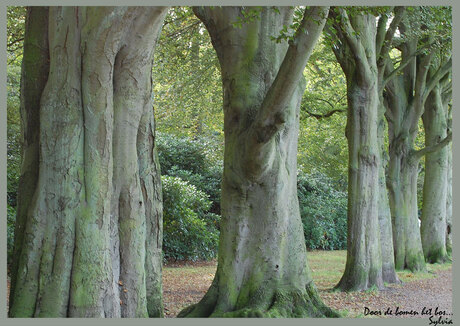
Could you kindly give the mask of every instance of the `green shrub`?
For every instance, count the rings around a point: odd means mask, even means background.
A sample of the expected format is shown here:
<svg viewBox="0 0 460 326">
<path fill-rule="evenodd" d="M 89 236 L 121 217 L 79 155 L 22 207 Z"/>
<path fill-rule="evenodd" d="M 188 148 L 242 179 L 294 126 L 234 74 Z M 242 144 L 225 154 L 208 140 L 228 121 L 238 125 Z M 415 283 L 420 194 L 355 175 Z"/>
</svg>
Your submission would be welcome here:
<svg viewBox="0 0 460 326">
<path fill-rule="evenodd" d="M 159 159 L 162 175 L 166 175 L 178 177 L 194 186 L 208 195 L 212 203 L 210 211 L 215 214 L 220 214 L 220 199 L 223 164 L 221 157 L 220 148 L 215 140 L 204 137 L 195 140 L 187 137 L 178 137 L 171 134 L 158 133 L 156 140 L 157 142 Z"/>
<path fill-rule="evenodd" d="M 303 224 L 307 249 L 316 249 L 331 250 L 346 249 L 347 235 L 347 193 L 336 190 L 335 186 L 331 179 L 322 174 L 308 175 L 299 170 L 297 183 L 301 217 Z"/>
<path fill-rule="evenodd" d="M 211 202 L 206 194 L 188 182 L 177 177 L 167 176 L 162 176 L 163 194 L 163 250 L 165 259 L 186 260 L 209 259 L 216 257 L 219 233 L 216 227 L 221 216 L 208 212 L 211 206 Z"/>
</svg>

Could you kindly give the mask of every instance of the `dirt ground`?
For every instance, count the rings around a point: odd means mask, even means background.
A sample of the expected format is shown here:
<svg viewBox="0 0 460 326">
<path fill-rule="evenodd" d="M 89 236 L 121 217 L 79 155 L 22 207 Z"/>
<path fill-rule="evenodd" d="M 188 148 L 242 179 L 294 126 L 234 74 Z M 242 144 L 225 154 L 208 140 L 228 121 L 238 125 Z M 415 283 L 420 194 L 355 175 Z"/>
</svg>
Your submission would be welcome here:
<svg viewBox="0 0 460 326">
<path fill-rule="evenodd" d="M 340 268 L 330 279 L 325 280 L 324 273 L 320 271 L 313 271 L 313 277 L 321 297 L 326 304 L 339 311 L 347 317 L 391 317 L 406 318 L 410 317 L 432 319 L 438 321 L 441 317 L 441 323 L 449 321 L 452 317 L 452 265 L 442 268 L 432 268 L 429 274 L 421 278 L 406 272 L 397 273 L 405 282 L 397 285 L 388 285 L 387 290 L 344 293 L 331 290 L 341 272 Z M 191 304 L 198 302 L 206 292 L 212 281 L 216 268 L 216 261 L 209 262 L 186 262 L 170 263 L 165 266 L 163 272 L 163 287 L 165 318 L 173 318 L 184 308 Z M 374 313 L 365 314 L 365 306 Z M 7 296 L 9 297 L 9 279 Z"/>
<path fill-rule="evenodd" d="M 444 320 L 452 318 L 452 269 L 451 265 L 444 270 L 436 270 L 431 272 L 427 278 L 417 279 L 416 275 L 406 272 L 398 273 L 405 283 L 394 285 L 389 283 L 386 290 L 380 291 L 350 292 L 352 293 L 335 292 L 331 290 L 337 280 L 337 276 L 325 282 L 318 273 L 312 273 L 321 297 L 326 304 L 335 309 L 340 311 L 348 317 L 357 317 L 428 318 L 432 315 L 437 321 L 441 313 L 446 313 L 440 317 Z M 163 281 L 165 316 L 167 318 L 175 317 L 181 310 L 191 304 L 198 302 L 206 292 L 212 281 L 216 268 L 216 262 L 206 262 L 192 263 L 179 263 L 165 266 L 163 274 Z M 369 308 L 375 314 L 365 314 L 365 307 Z"/>
</svg>

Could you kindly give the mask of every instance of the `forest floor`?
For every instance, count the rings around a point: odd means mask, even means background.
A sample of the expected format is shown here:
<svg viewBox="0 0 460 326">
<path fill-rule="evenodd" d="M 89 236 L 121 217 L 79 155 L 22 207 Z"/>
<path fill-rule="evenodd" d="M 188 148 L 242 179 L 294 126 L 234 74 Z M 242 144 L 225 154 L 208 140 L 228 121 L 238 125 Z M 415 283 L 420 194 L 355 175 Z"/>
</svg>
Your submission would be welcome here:
<svg viewBox="0 0 460 326">
<path fill-rule="evenodd" d="M 415 274 L 408 271 L 397 272 L 402 284 L 387 284 L 387 289 L 382 291 L 370 290 L 363 292 L 355 292 L 345 293 L 331 290 L 337 284 L 345 268 L 346 256 L 346 251 L 313 251 L 308 253 L 308 259 L 314 281 L 324 302 L 329 306 L 339 311 L 346 317 L 405 317 L 432 318 L 439 319 L 439 315 L 434 316 L 435 312 L 439 314 L 444 311 L 447 315 L 441 316 L 443 320 L 451 319 L 452 307 L 452 264 L 427 264 L 427 273 L 419 273 Z M 216 261 L 208 262 L 179 262 L 165 264 L 163 271 L 163 286 L 165 313 L 165 317 L 175 317 L 183 308 L 200 300 L 206 292 L 212 282 L 216 269 Z M 365 306 L 376 314 L 365 314 Z M 393 314 L 386 313 L 389 308 Z M 422 315 L 422 311 L 427 313 Z"/>
<path fill-rule="evenodd" d="M 339 311 L 346 317 L 405 317 L 432 318 L 437 321 L 440 317 L 439 313 L 446 312 L 441 318 L 445 321 L 451 319 L 452 307 L 452 264 L 427 264 L 427 273 L 420 273 L 414 274 L 408 271 L 397 272 L 402 284 L 387 284 L 387 289 L 381 291 L 373 290 L 345 293 L 331 290 L 338 282 L 345 268 L 346 256 L 346 251 L 313 251 L 308 253 L 309 263 L 314 281 L 324 302 L 329 306 Z M 163 286 L 165 317 L 170 318 L 174 317 L 184 308 L 199 301 L 207 291 L 213 279 L 216 269 L 216 260 L 207 262 L 172 262 L 165 265 L 163 269 Z M 376 314 L 365 314 L 365 306 Z M 393 315 L 385 314 L 389 308 Z M 8 297 L 9 295 L 9 279 L 8 281 Z M 427 313 L 422 315 L 422 311 Z"/>
</svg>

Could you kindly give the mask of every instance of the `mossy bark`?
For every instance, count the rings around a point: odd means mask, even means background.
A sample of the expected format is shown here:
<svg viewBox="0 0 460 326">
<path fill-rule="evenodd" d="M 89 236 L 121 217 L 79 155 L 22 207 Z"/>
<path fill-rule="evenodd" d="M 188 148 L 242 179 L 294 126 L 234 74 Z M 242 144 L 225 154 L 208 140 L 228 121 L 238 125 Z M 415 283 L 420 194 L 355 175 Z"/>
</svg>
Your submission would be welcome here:
<svg viewBox="0 0 460 326">
<path fill-rule="evenodd" d="M 39 166 L 39 128 L 40 116 L 39 111 L 41 95 L 45 87 L 49 71 L 48 28 L 48 7 L 28 7 L 26 15 L 25 35 L 21 76 L 21 101 L 20 105 L 22 144 L 22 158 L 21 173 L 18 190 L 17 203 L 18 202 L 15 229 L 15 238 L 11 267 L 11 281 L 10 306 L 14 304 L 14 292 L 19 262 L 18 258 L 21 251 L 27 218 L 27 210 L 32 200 L 37 183 Z"/>
<path fill-rule="evenodd" d="M 300 217 L 296 186 L 296 160 L 300 102 L 305 88 L 302 72 L 312 48 L 318 37 L 324 23 L 325 8 L 313 8 L 309 13 L 322 24 L 311 21 L 305 24 L 312 40 L 298 43 L 298 49 L 293 49 L 284 42 L 280 44 L 272 41 L 269 36 L 277 35 L 284 24 L 289 25 L 292 18 L 292 11 L 288 8 L 279 8 L 280 14 L 266 7 L 261 10 L 259 19 L 236 29 L 232 24 L 241 14 L 241 8 L 226 7 L 222 8 L 196 8 L 195 12 L 206 25 L 220 61 L 223 81 L 225 147 L 221 207 L 222 216 L 217 271 L 211 287 L 200 302 L 183 310 L 178 317 L 312 317 L 337 316 L 334 312 L 323 304 L 317 294 L 307 265 L 305 241 Z M 283 104 L 279 106 L 268 100 L 272 97 Z M 299 66 L 294 70 L 291 64 Z"/>
<path fill-rule="evenodd" d="M 400 45 L 402 59 L 400 64 L 401 72 L 390 79 L 385 88 L 384 101 L 389 129 L 389 153 L 390 157 L 387 184 L 388 183 L 393 226 L 393 236 L 395 255 L 395 265 L 397 269 L 409 269 L 414 272 L 426 270 L 418 218 L 417 193 L 417 183 L 419 162 L 423 155 L 437 151 L 448 144 L 451 140 L 451 134 L 442 139 L 438 139 L 436 144 L 428 144 L 424 149 L 415 150 L 415 141 L 418 131 L 418 123 L 424 111 L 426 102 L 429 94 L 451 69 L 451 59 L 444 60 L 437 68 L 434 62 L 435 51 L 414 56 L 417 51 L 418 39 L 410 38 Z M 404 21 L 399 27 L 401 34 L 405 35 L 407 28 Z"/>
<path fill-rule="evenodd" d="M 346 134 L 348 142 L 349 160 L 348 187 L 348 214 L 347 249 L 347 260 L 344 273 L 336 288 L 345 291 L 365 290 L 375 286 L 380 289 L 384 287 L 383 271 L 385 266 L 386 275 L 390 273 L 391 266 L 382 264 L 382 255 L 380 222 L 385 229 L 389 224 L 385 221 L 384 202 L 379 202 L 385 194 L 380 194 L 382 174 L 381 150 L 381 142 L 379 132 L 381 120 L 380 89 L 379 71 L 377 65 L 378 54 L 376 46 L 377 25 L 375 16 L 365 14 L 348 16 L 345 10 L 341 9 L 333 13 L 336 19 L 334 26 L 341 45 L 333 47 L 334 52 L 345 74 L 347 81 L 347 88 L 348 110 Z"/>
<path fill-rule="evenodd" d="M 143 317 L 161 315 L 161 241 L 150 241 L 146 237 L 161 234 L 161 201 L 161 192 L 158 188 L 159 176 L 152 142 L 140 146 L 136 143 L 153 137 L 151 93 L 151 70 L 154 46 L 166 9 L 162 7 L 50 7 L 49 12 L 49 40 L 50 70 L 46 86 L 41 95 L 39 134 L 40 158 L 38 180 L 31 203 L 21 207 L 28 212 L 25 222 L 25 230 L 18 259 L 18 266 L 9 315 L 15 317 Z M 160 280 L 147 282 L 146 271 L 155 271 Z"/>
<path fill-rule="evenodd" d="M 426 261 L 430 263 L 440 263 L 445 262 L 448 258 L 446 244 L 447 224 L 446 220 L 447 208 L 447 191 L 448 147 L 445 147 L 435 152 L 426 154 L 425 159 L 425 175 L 423 191 L 423 206 L 421 220 L 421 233 L 423 249 Z M 447 105 L 444 105 L 441 94 L 442 88 L 437 85 L 431 92 L 425 105 L 425 111 L 422 117 L 425 131 L 425 146 L 431 146 L 436 144 L 447 136 Z"/>
<path fill-rule="evenodd" d="M 388 153 L 385 147 L 384 135 L 385 131 L 385 120 L 384 113 L 385 109 L 383 105 L 383 98 L 380 98 L 379 115 L 378 138 L 381 156 L 381 163 L 379 171 L 379 196 L 378 203 L 380 238 L 382 261 L 382 277 L 384 282 L 389 283 L 401 283 L 396 273 L 395 265 L 393 241 L 391 214 L 386 178 L 386 170 L 388 163 Z"/>
</svg>

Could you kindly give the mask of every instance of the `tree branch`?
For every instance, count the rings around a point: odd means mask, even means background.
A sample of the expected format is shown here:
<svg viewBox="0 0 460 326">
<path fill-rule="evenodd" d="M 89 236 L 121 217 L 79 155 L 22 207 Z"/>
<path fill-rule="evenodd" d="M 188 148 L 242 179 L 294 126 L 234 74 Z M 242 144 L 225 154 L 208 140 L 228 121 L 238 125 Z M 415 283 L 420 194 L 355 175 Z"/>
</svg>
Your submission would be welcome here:
<svg viewBox="0 0 460 326">
<path fill-rule="evenodd" d="M 428 83 L 426 84 L 423 96 L 423 103 L 427 98 L 432 90 L 439 82 L 444 76 L 452 70 L 452 57 L 450 57 L 448 61 L 437 70 L 434 75 L 430 78 L 429 79 Z"/>
<path fill-rule="evenodd" d="M 394 35 L 403 18 L 405 14 L 406 8 L 402 6 L 397 6 L 394 10 L 395 15 L 387 31 L 386 31 L 384 40 L 380 48 L 377 48 L 378 59 L 382 57 L 389 52 L 393 42 Z"/>
<path fill-rule="evenodd" d="M 317 119 L 318 120 L 320 120 L 324 118 L 327 118 L 333 115 L 333 114 L 342 112 L 346 112 L 346 108 L 342 109 L 335 109 L 328 112 L 324 114 L 319 114 L 313 113 L 307 110 L 303 110 L 311 117 L 313 117 Z"/>
<path fill-rule="evenodd" d="M 449 132 L 447 136 L 441 141 L 438 143 L 434 145 L 428 146 L 422 149 L 415 151 L 414 151 L 412 155 L 417 159 L 423 158 L 422 157 L 427 154 L 435 152 L 441 149 L 447 145 L 452 141 L 452 132 Z"/>
<path fill-rule="evenodd" d="M 303 19 L 294 36 L 293 40 L 289 42 L 289 47 L 273 83 L 267 93 L 253 123 L 257 136 L 258 143 L 264 143 L 270 140 L 271 138 L 285 122 L 288 104 L 298 86 L 304 70 L 313 48 L 320 36 L 326 21 L 329 7 L 312 7 L 305 10 Z"/>
<path fill-rule="evenodd" d="M 412 62 L 412 60 L 416 57 L 415 54 L 409 58 L 403 62 L 402 61 L 398 67 L 393 69 L 390 73 L 386 74 L 386 75 L 383 81 L 383 87 L 399 72 L 405 68 L 408 64 Z"/>
</svg>

